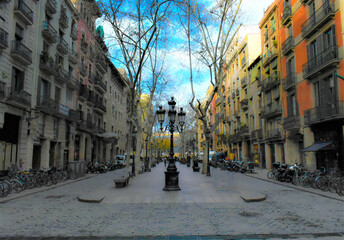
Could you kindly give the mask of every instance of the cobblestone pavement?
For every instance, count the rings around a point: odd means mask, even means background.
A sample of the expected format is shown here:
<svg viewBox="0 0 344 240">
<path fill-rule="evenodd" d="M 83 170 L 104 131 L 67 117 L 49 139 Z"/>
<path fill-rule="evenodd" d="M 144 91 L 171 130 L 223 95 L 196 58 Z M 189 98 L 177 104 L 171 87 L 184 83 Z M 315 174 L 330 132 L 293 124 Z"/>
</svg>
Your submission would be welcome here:
<svg viewBox="0 0 344 240">
<path fill-rule="evenodd" d="M 126 188 L 120 189 L 114 188 L 113 179 L 113 172 L 107 173 L 42 192 L 37 193 L 0 204 L 0 237 L 16 239 L 27 239 L 31 237 L 52 237 L 80 237 L 75 239 L 113 239 L 149 239 L 149 238 L 134 238 L 130 236 L 171 236 L 180 235 L 191 236 L 187 238 L 179 238 L 163 237 L 150 239 L 196 239 L 196 236 L 213 235 L 221 235 L 222 237 L 208 239 L 274 239 L 288 238 L 311 239 L 342 239 L 344 226 L 344 202 L 257 179 L 237 173 L 212 169 L 212 177 L 207 177 L 199 173 L 195 173 L 184 165 L 177 165 L 180 172 L 180 186 L 183 190 L 176 192 L 166 192 L 162 191 L 164 183 L 164 165 L 160 164 L 150 172 L 136 176 Z M 245 203 L 239 196 L 241 191 L 250 192 L 257 192 L 267 195 L 267 200 L 260 202 Z M 91 203 L 81 203 L 76 198 L 80 196 L 102 196 L 106 198 L 99 204 Z M 199 236 L 198 239 L 207 239 Z"/>
</svg>

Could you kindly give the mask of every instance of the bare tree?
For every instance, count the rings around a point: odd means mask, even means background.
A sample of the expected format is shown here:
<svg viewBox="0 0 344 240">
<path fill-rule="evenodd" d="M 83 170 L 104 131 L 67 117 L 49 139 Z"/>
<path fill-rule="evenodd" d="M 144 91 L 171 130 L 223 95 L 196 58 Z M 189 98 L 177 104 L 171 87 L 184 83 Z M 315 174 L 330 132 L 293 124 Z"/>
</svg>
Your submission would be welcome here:
<svg viewBox="0 0 344 240">
<path fill-rule="evenodd" d="M 108 23 L 113 33 L 106 37 L 110 44 L 109 49 L 113 53 L 110 57 L 124 65 L 128 75 L 129 83 L 129 103 L 128 111 L 129 129 L 127 149 L 127 154 L 131 154 L 132 144 L 132 140 L 134 129 L 137 129 L 138 117 L 138 105 L 142 91 L 142 81 L 144 73 L 144 67 L 153 54 L 151 48 L 157 44 L 159 32 L 162 28 L 160 24 L 164 20 L 171 1 L 169 0 L 111 0 L 107 1 L 99 1 L 98 3 L 105 21 Z M 135 167 L 137 168 L 139 164 L 139 153 L 135 161 Z M 140 149 L 140 141 L 138 141 L 138 146 Z M 129 167 L 129 160 L 126 165 Z"/>
<path fill-rule="evenodd" d="M 203 124 L 206 141 L 206 149 L 203 161 L 203 173 L 205 173 L 207 168 L 209 152 L 209 143 L 211 139 L 211 134 L 216 128 L 219 123 L 223 120 L 221 116 L 217 118 L 215 123 L 212 127 L 207 119 L 207 112 L 216 93 L 224 103 L 224 95 L 222 89 L 224 79 L 223 68 L 227 51 L 232 41 L 235 34 L 233 30 L 236 22 L 242 0 L 215 0 L 213 6 L 210 8 L 200 5 L 197 0 L 185 0 L 186 11 L 188 18 L 187 24 L 185 28 L 188 40 L 188 47 L 190 67 L 190 80 L 192 93 L 193 97 L 189 103 Z M 202 104 L 201 100 L 196 98 L 193 85 L 193 57 L 195 57 L 209 68 L 210 84 L 213 85 L 213 89 L 209 95 Z M 198 30 L 199 37 L 195 37 L 191 34 L 192 22 L 196 22 Z M 197 42 L 199 47 L 195 49 L 190 46 L 192 41 Z"/>
</svg>

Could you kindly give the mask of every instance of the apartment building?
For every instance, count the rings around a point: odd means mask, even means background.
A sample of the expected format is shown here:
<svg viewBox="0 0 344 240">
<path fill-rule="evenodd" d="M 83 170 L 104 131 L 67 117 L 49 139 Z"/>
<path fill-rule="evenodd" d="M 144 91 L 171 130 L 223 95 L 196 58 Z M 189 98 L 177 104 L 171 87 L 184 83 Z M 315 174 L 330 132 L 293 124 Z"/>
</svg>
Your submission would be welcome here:
<svg viewBox="0 0 344 240">
<path fill-rule="evenodd" d="M 107 91 L 104 97 L 106 99 L 107 105 L 106 107 L 107 111 L 104 117 L 104 122 L 106 130 L 104 137 L 107 143 L 106 146 L 106 160 L 113 160 L 116 155 L 123 155 L 126 153 L 127 139 L 127 134 L 129 127 L 128 125 L 127 112 L 128 95 L 127 91 L 128 83 L 125 77 L 126 73 L 125 73 L 124 69 L 117 69 L 109 60 L 107 65 L 109 65 L 107 73 L 105 76 L 106 82 L 108 83 L 107 87 Z"/>
<path fill-rule="evenodd" d="M 32 168 L 36 169 L 54 166 L 61 167 L 69 165 L 81 169 L 85 161 L 104 161 L 111 151 L 111 143 L 104 118 L 107 111 L 106 95 L 109 81 L 120 79 L 119 74 L 113 65 L 106 57 L 107 49 L 103 39 L 95 29 L 95 20 L 100 16 L 100 12 L 94 1 L 47 0 L 37 1 L 15 0 L 17 1 L 0 1 L 0 144 L 0 169 L 7 169 L 11 163 L 18 164 L 24 160 L 24 169 Z M 126 85 L 122 82 L 116 85 L 120 92 L 120 97 L 124 97 Z M 109 123 L 125 131 L 120 124 Z M 120 111 L 125 114 L 125 107 Z M 121 146 L 122 154 L 125 146 Z M 122 116 L 124 123 L 126 117 Z"/>
<path fill-rule="evenodd" d="M 226 96 L 226 104 L 221 107 L 225 109 L 225 115 L 222 122 L 219 126 L 219 132 L 222 137 L 222 144 L 226 141 L 227 148 L 223 147 L 224 150 L 227 150 L 227 154 L 236 158 L 246 160 L 250 157 L 252 144 L 250 137 L 250 130 L 249 121 L 258 121 L 258 118 L 253 116 L 253 112 L 248 110 L 254 107 L 252 95 L 250 95 L 250 89 L 252 81 L 250 79 L 248 67 L 260 54 L 260 35 L 258 26 L 241 26 L 236 35 L 233 43 L 228 53 L 224 67 L 225 75 L 225 79 L 222 91 Z"/>
<path fill-rule="evenodd" d="M 339 77 L 344 75 L 343 45 L 344 19 L 343 13 L 344 7 L 343 1 L 337 0 L 312 0 L 288 1 L 279 1 L 278 7 L 283 13 L 280 20 L 281 24 L 282 60 L 282 71 L 284 98 L 283 125 L 286 132 L 285 152 L 286 156 L 286 162 L 291 163 L 295 161 L 302 163 L 313 169 L 321 167 L 332 168 L 337 167 L 344 168 L 343 118 L 344 114 L 344 81 Z"/>
<path fill-rule="evenodd" d="M 33 1 L 0 1 L 0 170 L 8 168 L 12 162 L 19 164 L 20 159 L 26 162 L 29 157 L 30 146 L 26 143 L 30 140 L 31 128 L 31 121 L 35 118 L 38 113 L 33 110 L 34 92 L 34 54 L 36 46 L 35 38 L 36 26 L 34 21 L 37 17 L 37 4 Z"/>
</svg>

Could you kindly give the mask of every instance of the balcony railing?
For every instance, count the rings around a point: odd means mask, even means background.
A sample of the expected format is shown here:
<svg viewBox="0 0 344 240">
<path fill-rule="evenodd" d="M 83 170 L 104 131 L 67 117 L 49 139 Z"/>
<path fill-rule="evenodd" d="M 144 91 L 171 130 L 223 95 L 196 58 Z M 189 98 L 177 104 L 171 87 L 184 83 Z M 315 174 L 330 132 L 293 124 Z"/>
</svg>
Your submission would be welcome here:
<svg viewBox="0 0 344 240">
<path fill-rule="evenodd" d="M 24 64 L 26 65 L 30 65 L 32 62 L 32 51 L 22 44 L 21 41 L 14 40 L 13 42 L 12 40 L 12 52 L 11 50 L 12 57 Z"/>
<path fill-rule="evenodd" d="M 57 80 L 63 83 L 67 83 L 69 80 L 69 72 L 68 72 L 64 69 L 61 67 L 57 67 L 57 69 L 56 80 Z"/>
<path fill-rule="evenodd" d="M 286 6 L 284 9 L 282 19 L 282 25 L 285 25 L 289 23 L 291 19 L 292 15 L 292 11 L 291 6 Z"/>
<path fill-rule="evenodd" d="M 49 22 L 45 21 L 43 23 L 43 27 L 42 34 L 45 39 L 50 43 L 53 43 L 57 42 L 57 31 L 53 28 Z"/>
<path fill-rule="evenodd" d="M 84 64 L 80 64 L 80 69 L 79 67 L 80 74 L 84 76 L 84 78 L 87 74 L 87 66 Z"/>
<path fill-rule="evenodd" d="M 294 40 L 293 36 L 289 36 L 282 44 L 282 54 L 285 55 L 286 55 L 293 51 L 294 47 Z"/>
<path fill-rule="evenodd" d="M 97 98 L 95 102 L 95 110 L 99 110 L 98 111 L 100 110 L 101 113 L 106 113 L 106 106 L 104 104 L 102 99 Z"/>
<path fill-rule="evenodd" d="M 249 127 L 247 126 L 241 126 L 239 130 L 240 135 L 247 135 L 248 137 L 249 131 Z"/>
<path fill-rule="evenodd" d="M 47 0 L 45 7 L 47 12 L 49 12 L 51 14 L 55 14 L 57 10 L 56 11 L 57 7 L 57 2 L 54 0 Z"/>
<path fill-rule="evenodd" d="M 0 28 L 0 49 L 4 49 L 8 47 L 8 33 L 4 31 L 4 30 Z"/>
<path fill-rule="evenodd" d="M 248 99 L 247 98 L 243 99 L 240 103 L 241 103 L 241 108 L 245 110 L 246 108 L 247 110 L 249 106 L 248 105 Z"/>
<path fill-rule="evenodd" d="M 285 118 L 284 117 L 284 121 L 283 126 L 284 130 L 289 131 L 287 130 L 298 129 L 300 126 L 300 120 L 299 116 L 290 116 Z"/>
<path fill-rule="evenodd" d="M 290 73 L 282 80 L 283 90 L 286 91 L 287 91 L 291 89 L 294 89 L 296 85 L 296 74 L 294 73 Z"/>
<path fill-rule="evenodd" d="M 335 14 L 335 7 L 334 3 L 333 3 L 328 0 L 311 16 L 301 25 L 302 31 L 302 36 L 306 38 L 310 37 L 314 34 L 332 18 Z"/>
<path fill-rule="evenodd" d="M 71 37 L 73 40 L 77 40 L 78 38 L 78 30 L 76 24 L 73 24 L 71 32 Z"/>
<path fill-rule="evenodd" d="M 232 99 L 236 98 L 235 97 L 235 92 L 233 92 L 232 95 Z"/>
<path fill-rule="evenodd" d="M 278 57 L 277 48 L 275 48 L 274 46 L 270 48 L 263 56 L 263 65 L 264 67 L 268 65 L 270 63 L 277 57 Z"/>
<path fill-rule="evenodd" d="M 73 64 L 77 64 L 78 62 L 78 57 L 77 52 L 73 49 L 69 49 L 69 61 Z"/>
<path fill-rule="evenodd" d="M 280 84 L 280 78 L 279 73 L 280 72 L 276 71 L 271 74 L 271 75 L 266 77 L 263 82 L 262 85 L 262 91 L 265 92 L 266 92 L 276 87 Z"/>
<path fill-rule="evenodd" d="M 13 88 L 9 88 L 9 100 L 11 100 L 12 101 L 28 107 L 31 105 L 31 94 L 28 93 L 22 89 L 18 89 L 11 87 Z"/>
<path fill-rule="evenodd" d="M 103 57 L 99 56 L 96 59 L 96 65 L 100 71 L 103 71 L 101 72 L 106 73 L 107 71 L 107 66 L 106 62 Z"/>
<path fill-rule="evenodd" d="M 79 84 L 78 85 L 78 81 L 70 72 L 69 74 L 67 84 L 69 87 L 75 90 L 78 88 Z"/>
<path fill-rule="evenodd" d="M 40 70 L 44 72 L 49 75 L 54 75 L 56 74 L 56 70 L 55 63 L 53 59 L 54 58 L 49 57 L 48 53 L 47 52 L 43 52 L 40 57 Z"/>
<path fill-rule="evenodd" d="M 67 43 L 63 38 L 59 37 L 58 42 L 57 49 L 62 55 L 63 53 L 63 55 L 68 53 L 68 45 Z"/>
<path fill-rule="evenodd" d="M 281 131 L 278 129 L 274 129 L 272 130 L 267 130 L 266 133 L 266 139 L 271 140 L 278 140 L 282 138 Z"/>
<path fill-rule="evenodd" d="M 81 46 L 80 44 L 81 50 L 85 53 L 87 53 L 88 49 L 88 45 L 85 39 L 82 39 L 81 42 Z"/>
<path fill-rule="evenodd" d="M 88 92 L 89 94 L 87 86 L 83 84 L 80 84 L 79 87 L 79 96 L 78 94 L 79 98 L 80 98 L 84 100 L 87 100 L 88 96 Z"/>
<path fill-rule="evenodd" d="M 68 18 L 66 14 L 66 10 L 64 8 L 61 12 L 61 13 L 59 21 L 60 26 L 65 29 L 68 27 Z"/>
<path fill-rule="evenodd" d="M 106 92 L 107 88 L 106 84 L 102 82 L 101 78 L 98 76 L 96 76 L 94 80 L 95 80 L 94 85 L 96 88 L 103 92 Z"/>
<path fill-rule="evenodd" d="M 221 101 L 220 97 L 218 97 L 215 102 L 215 105 L 217 105 L 221 103 Z"/>
<path fill-rule="evenodd" d="M 331 46 L 326 49 L 318 55 L 311 59 L 305 64 L 303 66 L 303 77 L 307 79 L 317 74 L 326 70 L 330 67 L 339 63 L 338 50 L 337 46 Z"/>
<path fill-rule="evenodd" d="M 78 121 L 80 117 L 79 115 L 79 111 L 71 109 L 69 109 L 69 119 L 75 122 L 76 122 Z"/>
<path fill-rule="evenodd" d="M 332 104 L 325 104 L 305 111 L 304 114 L 304 121 L 306 125 L 311 124 L 328 121 L 331 120 L 341 118 L 339 119 L 344 119 L 344 101 L 340 99 L 340 101 L 335 102 Z"/>
<path fill-rule="evenodd" d="M 241 61 L 241 66 L 243 67 L 246 63 L 246 57 L 243 57 Z"/>
<path fill-rule="evenodd" d="M 95 96 L 94 91 L 90 90 L 88 90 L 87 102 L 89 105 L 93 105 L 95 102 Z"/>
<path fill-rule="evenodd" d="M 14 9 L 14 13 L 17 17 L 21 19 L 23 23 L 27 25 L 31 25 L 33 22 L 33 17 L 34 13 L 33 12 L 24 1 L 20 0 L 16 0 L 15 3 Z"/>
<path fill-rule="evenodd" d="M 246 76 L 242 78 L 241 81 L 241 87 L 243 87 L 247 85 L 247 77 Z"/>
<path fill-rule="evenodd" d="M 237 87 L 236 91 L 236 95 L 239 96 L 240 91 Z"/>
<path fill-rule="evenodd" d="M 280 103 L 278 102 L 274 102 L 270 104 L 265 106 L 263 109 L 262 113 L 261 113 L 264 118 L 273 118 L 282 114 L 282 108 Z"/>
</svg>

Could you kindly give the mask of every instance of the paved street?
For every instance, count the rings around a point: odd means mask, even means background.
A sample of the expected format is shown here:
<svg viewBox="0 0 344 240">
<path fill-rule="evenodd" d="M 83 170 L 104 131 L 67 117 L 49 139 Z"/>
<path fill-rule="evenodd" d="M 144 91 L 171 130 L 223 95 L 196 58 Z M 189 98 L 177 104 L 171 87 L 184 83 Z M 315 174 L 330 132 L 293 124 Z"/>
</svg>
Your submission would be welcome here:
<svg viewBox="0 0 344 240">
<path fill-rule="evenodd" d="M 324 237 L 318 239 L 341 239 L 344 226 L 344 203 L 340 201 L 276 184 L 271 183 L 237 173 L 212 169 L 212 177 L 192 172 L 192 168 L 188 168 L 184 165 L 176 165 L 180 171 L 180 186 L 183 190 L 176 192 L 168 192 L 162 191 L 164 183 L 164 164 L 159 164 L 152 172 L 139 175 L 134 178 L 126 188 L 120 189 L 114 188 L 113 179 L 114 172 L 107 173 L 42 192 L 16 199 L 0 204 L 0 237 L 16 237 L 21 238 L 39 236 L 81 237 L 78 239 L 86 239 L 91 236 L 107 236 L 109 240 L 113 236 L 151 236 L 192 235 L 196 236 L 213 235 L 222 235 L 228 237 L 216 239 L 231 239 L 227 236 L 243 236 L 243 234 L 260 239 L 265 236 L 280 238 L 284 236 L 312 237 L 314 233 Z M 266 201 L 248 203 L 242 200 L 240 196 L 240 192 L 256 192 L 267 195 Z M 101 203 L 82 203 L 76 199 L 81 196 L 89 198 L 98 197 L 105 197 Z M 162 237 L 158 239 L 168 239 Z"/>
</svg>

